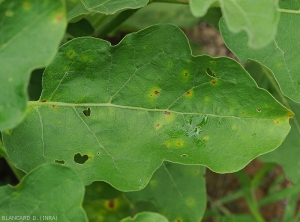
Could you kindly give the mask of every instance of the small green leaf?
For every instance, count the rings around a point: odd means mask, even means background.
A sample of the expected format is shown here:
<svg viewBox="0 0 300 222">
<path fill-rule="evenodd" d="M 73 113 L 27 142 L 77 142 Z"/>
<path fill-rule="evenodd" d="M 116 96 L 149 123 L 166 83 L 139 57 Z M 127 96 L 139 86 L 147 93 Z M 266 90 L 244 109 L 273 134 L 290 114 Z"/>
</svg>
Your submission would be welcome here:
<svg viewBox="0 0 300 222">
<path fill-rule="evenodd" d="M 240 64 L 230 58 L 214 58 L 207 56 L 192 56 L 186 36 L 180 29 L 172 25 L 156 25 L 136 33 L 128 35 L 117 45 L 113 47 L 105 40 L 90 38 L 79 38 L 71 41 L 61 47 L 57 56 L 44 72 L 42 97 L 36 102 L 30 102 L 26 119 L 16 128 L 3 133 L 4 145 L 10 158 L 17 167 L 27 172 L 37 165 L 46 162 L 64 161 L 64 164 L 71 167 L 81 175 L 86 184 L 96 180 L 103 180 L 123 191 L 139 190 L 145 187 L 154 171 L 166 160 L 179 163 L 205 165 L 215 171 L 224 173 L 239 170 L 257 156 L 275 149 L 282 143 L 290 129 L 289 120 L 294 114 L 279 103 L 266 91 L 258 88 L 256 84 Z"/>
<path fill-rule="evenodd" d="M 81 205 L 84 193 L 84 185 L 78 174 L 69 168 L 53 164 L 43 164 L 32 171 L 22 179 L 22 181 L 15 188 L 9 185 L 0 187 L 0 214 L 2 218 L 7 218 L 4 220 L 19 221 L 20 219 L 12 217 L 21 216 L 26 218 L 21 221 L 45 220 L 47 218 L 47 220 L 64 221 L 87 221 L 87 218 Z"/>
<path fill-rule="evenodd" d="M 14 1 L 6 0 L 0 4 L 0 22 L 1 26 L 0 33 L 1 38 L 0 43 L 0 86 L 1 90 L 0 105 L 0 130 L 4 130 L 14 127 L 21 122 L 25 114 L 27 101 L 26 89 L 30 74 L 33 69 L 46 66 L 52 59 L 55 54 L 60 41 L 64 33 L 65 25 L 65 8 L 63 2 L 59 0 L 30 0 Z"/>
<path fill-rule="evenodd" d="M 128 217 L 121 220 L 120 222 L 168 222 L 168 220 L 163 216 L 157 213 L 147 212 L 143 212 L 138 214 L 137 214 L 134 218 Z"/>
<path fill-rule="evenodd" d="M 233 34 L 229 29 L 223 20 L 220 21 L 220 29 L 223 38 L 226 44 L 242 62 L 246 61 L 248 59 L 254 60 L 262 64 L 271 70 L 280 86 L 282 93 L 289 98 L 296 102 L 300 103 L 300 79 L 298 66 L 298 62 L 300 58 L 299 54 L 297 53 L 300 49 L 299 40 L 299 29 L 296 28 L 300 22 L 300 14 L 292 11 L 287 11 L 285 12 L 281 12 L 280 20 L 278 26 L 278 32 L 274 39 L 266 46 L 258 50 L 253 49 L 248 47 L 246 43 L 247 41 L 247 36 L 243 33 Z M 293 4 L 289 1 L 291 6 Z"/>
<path fill-rule="evenodd" d="M 201 221 L 203 215 L 206 208 L 206 195 L 205 180 L 203 176 L 205 172 L 205 168 L 201 166 L 195 166 L 183 165 L 165 162 L 154 174 L 146 188 L 140 191 L 128 193 L 125 194 L 130 201 L 136 203 L 137 207 L 140 201 L 149 201 L 156 205 L 158 212 L 162 214 L 171 221 L 177 221 L 188 222 Z"/>
<path fill-rule="evenodd" d="M 211 5 L 215 2 L 219 2 L 221 7 L 224 18 L 228 27 L 232 32 L 236 33 L 242 31 L 242 30 L 246 32 L 248 36 L 248 45 L 253 48 L 259 48 L 264 46 L 270 42 L 276 33 L 276 29 L 279 18 L 279 14 L 277 10 L 278 5 L 277 0 L 263 0 L 265 1 L 257 0 L 246 1 L 242 0 L 205 0 L 207 1 L 199 0 L 191 0 L 190 4 L 191 10 L 194 15 L 198 17 L 204 16 Z"/>
</svg>

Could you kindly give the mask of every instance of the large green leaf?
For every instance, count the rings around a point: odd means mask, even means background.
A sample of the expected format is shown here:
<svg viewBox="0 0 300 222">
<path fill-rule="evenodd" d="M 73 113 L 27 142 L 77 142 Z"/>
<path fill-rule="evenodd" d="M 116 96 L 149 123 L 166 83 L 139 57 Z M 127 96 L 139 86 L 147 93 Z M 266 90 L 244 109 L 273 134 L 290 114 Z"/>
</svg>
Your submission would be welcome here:
<svg viewBox="0 0 300 222">
<path fill-rule="evenodd" d="M 168 220 L 163 216 L 157 213 L 147 212 L 143 212 L 138 214 L 133 218 L 129 217 L 128 217 L 121 220 L 121 222 L 168 222 Z"/>
<path fill-rule="evenodd" d="M 240 169 L 257 156 L 275 149 L 279 146 L 290 130 L 289 120 L 294 114 L 282 106 L 265 90 L 257 88 L 256 84 L 240 64 L 230 58 L 212 58 L 208 56 L 192 57 L 186 37 L 180 29 L 171 25 L 156 25 L 125 37 L 118 45 L 113 47 L 105 40 L 90 38 L 79 38 L 69 42 L 60 48 L 58 55 L 46 69 L 44 74 L 42 95 L 39 101 L 29 103 L 26 120 L 18 127 L 3 134 L 4 144 L 8 154 L 15 166 L 27 172 L 37 165 L 46 162 L 62 161 L 75 170 L 82 176 L 86 184 L 96 180 L 103 180 L 122 190 L 137 190 L 145 187 L 154 171 L 166 160 L 180 163 L 205 165 L 217 172 L 232 172 Z"/>
<path fill-rule="evenodd" d="M 243 62 L 249 59 L 257 61 L 267 67 L 274 73 L 275 77 L 279 84 L 283 94 L 296 102 L 300 102 L 300 77 L 298 71 L 298 66 L 300 57 L 298 51 L 300 50 L 299 37 L 299 29 L 296 28 L 300 22 L 300 14 L 292 10 L 294 8 L 293 3 L 295 1 L 288 1 L 292 11 L 282 9 L 276 37 L 266 46 L 258 50 L 252 49 L 247 46 L 247 38 L 245 33 L 235 34 L 229 31 L 229 29 L 223 20 L 220 21 L 220 30 L 226 44 L 236 55 L 239 59 Z M 287 7 L 288 3 L 285 4 Z"/>
<path fill-rule="evenodd" d="M 276 33 L 276 29 L 279 17 L 279 14 L 277 10 L 278 0 L 263 0 L 265 1 L 257 0 L 246 1 L 244 0 L 205 0 L 207 1 L 199 0 L 191 0 L 190 5 L 192 13 L 196 16 L 200 17 L 205 15 L 209 7 L 215 2 L 219 2 L 224 17 L 227 25 L 230 30 L 235 33 L 244 30 L 248 35 L 248 45 L 254 48 L 258 48 L 264 46 L 270 42 L 271 42 Z"/>
<path fill-rule="evenodd" d="M 87 221 L 86 215 L 81 205 L 84 193 L 84 185 L 77 173 L 67 167 L 61 166 L 54 164 L 43 164 L 32 171 L 22 179 L 21 183 L 14 187 L 9 185 L 0 187 L 0 213 L 2 220 L 19 221 L 49 220 L 62 221 Z"/>
<path fill-rule="evenodd" d="M 125 194 L 128 199 L 138 205 L 138 202 L 143 201 L 148 201 L 153 203 L 157 208 L 159 213 L 161 213 L 171 221 L 181 221 L 188 222 L 201 221 L 203 215 L 206 208 L 206 195 L 205 180 L 203 176 L 205 172 L 205 168 L 201 166 L 192 166 L 182 165 L 166 162 L 165 162 L 154 174 L 146 188 L 140 191 L 127 193 Z"/>
<path fill-rule="evenodd" d="M 30 73 L 33 69 L 46 66 L 51 60 L 55 54 L 59 43 L 64 33 L 65 25 L 65 8 L 63 2 L 59 0 L 30 0 L 14 1 L 6 0 L 0 4 L 0 68 L 0 86 L 1 90 L 0 105 L 0 130 L 3 130 L 14 127 L 23 119 L 26 110 L 27 100 L 26 89 Z"/>
<path fill-rule="evenodd" d="M 92 11 L 105 14 L 113 14 L 119 11 L 127 9 L 135 9 L 140 8 L 148 4 L 149 0 L 101 0 L 81 0 L 85 7 L 90 11 Z"/>
</svg>

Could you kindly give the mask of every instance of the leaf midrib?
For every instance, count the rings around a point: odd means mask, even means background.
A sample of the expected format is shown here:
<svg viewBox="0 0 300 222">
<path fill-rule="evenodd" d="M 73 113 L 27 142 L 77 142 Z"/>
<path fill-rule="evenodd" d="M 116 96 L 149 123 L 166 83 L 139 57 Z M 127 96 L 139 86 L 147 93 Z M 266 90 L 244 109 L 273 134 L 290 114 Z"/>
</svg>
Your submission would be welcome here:
<svg viewBox="0 0 300 222">
<path fill-rule="evenodd" d="M 133 110 L 137 110 L 149 112 L 169 112 L 174 114 L 183 115 L 205 115 L 218 118 L 232 118 L 241 119 L 266 120 L 275 119 L 273 118 L 264 118 L 244 117 L 229 115 L 221 115 L 210 113 L 190 112 L 181 112 L 168 109 L 147 108 L 140 107 L 136 107 L 124 105 L 120 105 L 109 103 L 74 103 L 54 102 L 47 102 L 33 101 L 29 101 L 28 104 L 28 108 L 33 107 L 49 106 L 68 107 L 72 108 L 77 107 L 111 107 L 123 109 Z M 283 118 L 283 116 L 281 117 L 276 117 L 279 118 Z"/>
</svg>

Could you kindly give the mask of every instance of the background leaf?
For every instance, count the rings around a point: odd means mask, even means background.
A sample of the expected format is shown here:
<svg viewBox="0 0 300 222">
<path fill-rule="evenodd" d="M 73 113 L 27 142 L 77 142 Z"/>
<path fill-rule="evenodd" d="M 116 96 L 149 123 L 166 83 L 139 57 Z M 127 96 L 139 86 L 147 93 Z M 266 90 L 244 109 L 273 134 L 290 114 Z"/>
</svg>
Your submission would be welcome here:
<svg viewBox="0 0 300 222">
<path fill-rule="evenodd" d="M 214 3 L 218 1 L 222 10 L 222 13 L 229 29 L 230 30 L 235 33 L 243 30 L 247 33 L 248 37 L 248 45 L 253 48 L 259 48 L 269 43 L 276 34 L 276 29 L 279 17 L 279 14 L 277 10 L 277 0 L 263 0 L 265 1 L 257 0 L 248 1 L 238 0 L 210 0 L 206 1 L 200 0 L 191 0 L 190 4 L 191 10 L 194 15 L 198 17 L 205 15 L 209 7 Z"/>
<path fill-rule="evenodd" d="M 24 177 L 20 183 L 15 187 L 9 186 L 4 186 L 0 187 L 0 196 L 2 197 L 0 201 L 0 212 L 1 216 L 30 216 L 30 221 L 34 220 L 33 216 L 35 216 L 37 220 L 41 220 L 40 216 L 56 216 L 58 221 L 87 221 L 86 215 L 81 205 L 84 193 L 84 186 L 82 181 L 76 173 L 69 168 L 53 164 L 45 164 L 38 167 Z M 18 219 L 13 220 L 17 221 Z"/>
<path fill-rule="evenodd" d="M 130 192 L 125 194 L 128 199 L 138 205 L 140 201 L 148 201 L 153 203 L 157 208 L 158 212 L 165 216 L 170 221 L 181 221 L 188 222 L 201 221 L 203 215 L 206 208 L 206 195 L 205 180 L 203 176 L 205 173 L 205 168 L 201 166 L 189 166 L 165 162 L 154 174 L 146 188 L 140 191 L 134 192 Z"/>
<path fill-rule="evenodd" d="M 253 80 L 240 64 L 229 58 L 212 58 L 208 56 L 192 57 L 186 36 L 176 27 L 170 25 L 156 25 L 125 37 L 119 45 L 112 47 L 107 41 L 91 38 L 79 38 L 69 42 L 60 48 L 58 55 L 44 73 L 42 96 L 39 101 L 30 103 L 26 118 L 20 126 L 3 134 L 4 145 L 10 158 L 15 166 L 27 172 L 34 167 L 42 163 L 60 161 L 76 170 L 82 177 L 86 184 L 96 180 L 103 180 L 124 191 L 138 190 L 145 187 L 154 171 L 166 160 L 179 163 L 205 165 L 217 172 L 227 172 L 239 170 L 255 157 L 275 149 L 281 144 L 289 131 L 289 120 L 294 114 L 282 106 L 266 91 L 258 88 Z"/>
<path fill-rule="evenodd" d="M 2 94 L 0 98 L 0 131 L 14 127 L 21 122 L 25 113 L 27 102 L 26 90 L 30 72 L 35 68 L 46 66 L 50 62 L 54 55 L 61 39 L 63 35 L 66 24 L 65 19 L 65 8 L 63 2 L 59 0 L 32 0 L 12 1 L 6 0 L 0 4 L 0 22 L 1 26 L 0 35 L 0 86 Z"/>
<path fill-rule="evenodd" d="M 298 62 L 300 57 L 298 51 L 300 50 L 299 37 L 299 30 L 296 28 L 300 22 L 299 14 L 281 10 L 280 20 L 278 26 L 278 32 L 274 39 L 266 46 L 258 50 L 252 49 L 246 45 L 247 38 L 245 33 L 241 33 L 235 34 L 230 31 L 222 18 L 220 21 L 220 30 L 223 38 L 226 44 L 242 62 L 243 62 L 249 59 L 259 62 L 268 68 L 273 72 L 276 79 L 279 84 L 283 94 L 296 102 L 300 103 L 300 77 L 298 73 Z M 290 1 L 284 4 L 285 6 L 290 5 L 292 10 L 293 2 Z"/>
<path fill-rule="evenodd" d="M 164 217 L 161 215 L 157 213 L 149 212 L 144 212 L 137 214 L 134 218 L 128 217 L 120 221 L 122 222 L 146 222 L 150 221 L 160 222 L 168 222 L 168 220 Z"/>
</svg>

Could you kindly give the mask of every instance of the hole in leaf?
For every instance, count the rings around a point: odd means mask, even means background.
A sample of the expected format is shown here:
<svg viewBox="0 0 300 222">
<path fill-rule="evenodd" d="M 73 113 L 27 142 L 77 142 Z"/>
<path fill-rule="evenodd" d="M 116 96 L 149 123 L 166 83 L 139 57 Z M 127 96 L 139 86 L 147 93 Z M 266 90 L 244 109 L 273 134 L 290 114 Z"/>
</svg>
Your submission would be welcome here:
<svg viewBox="0 0 300 222">
<path fill-rule="evenodd" d="M 215 78 L 216 76 L 214 72 L 213 74 L 213 71 L 209 68 L 207 68 L 206 71 L 206 73 L 210 76 Z"/>
<path fill-rule="evenodd" d="M 74 155 L 74 162 L 78 163 L 79 164 L 83 164 L 88 160 L 88 156 L 86 155 L 82 155 L 79 153 L 78 153 Z"/>
<path fill-rule="evenodd" d="M 91 114 L 91 110 L 92 109 L 88 108 L 84 110 L 83 109 L 83 114 L 87 117 L 89 117 Z"/>
<path fill-rule="evenodd" d="M 55 160 L 55 163 L 61 164 L 65 164 L 65 161 L 63 160 Z"/>
</svg>

